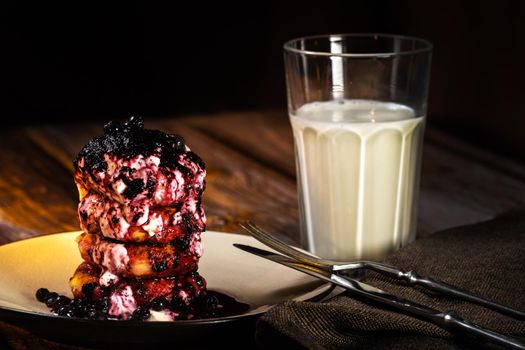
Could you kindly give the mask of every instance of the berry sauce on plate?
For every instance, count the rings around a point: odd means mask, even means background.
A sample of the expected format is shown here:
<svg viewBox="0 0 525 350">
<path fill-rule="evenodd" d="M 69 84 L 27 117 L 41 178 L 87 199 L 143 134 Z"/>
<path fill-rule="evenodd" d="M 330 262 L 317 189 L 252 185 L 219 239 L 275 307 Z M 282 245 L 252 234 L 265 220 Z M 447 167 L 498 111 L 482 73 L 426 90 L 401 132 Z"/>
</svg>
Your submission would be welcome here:
<svg viewBox="0 0 525 350">
<path fill-rule="evenodd" d="M 189 305 L 179 298 L 174 298 L 171 300 L 161 297 L 156 298 L 148 305 L 142 305 L 135 309 L 129 320 L 140 321 L 156 320 L 151 314 L 162 314 L 169 320 L 195 320 L 202 319 L 219 318 L 243 314 L 250 309 L 250 305 L 238 301 L 232 297 L 220 292 L 208 290 L 202 293 Z M 41 288 L 36 291 L 36 299 L 40 302 L 44 303 L 53 313 L 59 316 L 74 318 L 84 318 L 94 320 L 104 320 L 117 319 L 111 317 L 108 313 L 111 306 L 110 298 L 104 297 L 98 300 L 86 298 L 78 298 L 72 299 L 68 297 L 49 290 L 45 288 Z"/>
</svg>

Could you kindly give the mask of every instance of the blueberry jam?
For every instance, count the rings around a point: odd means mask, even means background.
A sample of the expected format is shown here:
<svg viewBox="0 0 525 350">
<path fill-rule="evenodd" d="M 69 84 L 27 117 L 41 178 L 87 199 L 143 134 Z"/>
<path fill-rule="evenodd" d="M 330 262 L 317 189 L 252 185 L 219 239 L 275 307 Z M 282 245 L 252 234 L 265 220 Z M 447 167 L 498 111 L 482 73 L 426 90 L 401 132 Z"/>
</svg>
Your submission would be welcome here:
<svg viewBox="0 0 525 350">
<path fill-rule="evenodd" d="M 181 167 L 177 161 L 178 155 L 186 152 L 184 139 L 179 135 L 171 134 L 167 134 L 157 130 L 144 129 L 143 118 L 132 116 L 129 120 L 123 123 L 114 121 L 110 122 L 104 126 L 104 135 L 95 138 L 89 141 L 80 152 L 74 162 L 75 166 L 80 159 L 84 158 L 87 168 L 98 172 L 107 170 L 107 164 L 104 160 L 104 154 L 109 154 L 124 158 L 130 159 L 140 154 L 146 157 L 152 154 L 158 153 L 161 157 L 161 165 L 170 168 L 177 169 Z M 199 164 L 204 166 L 204 162 L 199 157 L 192 153 L 191 156 Z M 131 190 L 134 186 L 130 186 Z"/>
<path fill-rule="evenodd" d="M 144 304 L 136 308 L 129 319 L 136 321 L 145 321 L 149 319 L 151 315 L 151 311 L 169 311 L 177 314 L 176 320 L 199 319 L 217 318 L 237 315 L 242 314 L 249 310 L 250 306 L 222 293 L 214 291 L 208 291 L 202 293 L 188 305 L 181 298 L 175 298 L 168 300 L 162 297 L 156 298 L 149 304 Z M 84 318 L 94 320 L 102 320 L 115 319 L 108 314 L 111 305 L 111 301 L 107 296 L 97 300 L 93 298 L 71 299 L 69 297 L 52 292 L 45 288 L 41 288 L 36 291 L 36 299 L 50 308 L 52 312 L 60 316 L 75 318 Z"/>
</svg>

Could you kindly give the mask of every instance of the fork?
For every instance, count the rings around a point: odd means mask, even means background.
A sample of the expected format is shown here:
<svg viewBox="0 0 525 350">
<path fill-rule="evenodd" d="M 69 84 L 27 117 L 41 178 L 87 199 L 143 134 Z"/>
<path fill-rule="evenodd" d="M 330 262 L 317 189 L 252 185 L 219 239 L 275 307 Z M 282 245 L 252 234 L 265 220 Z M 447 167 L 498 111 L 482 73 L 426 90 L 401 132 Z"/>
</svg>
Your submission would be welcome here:
<svg viewBox="0 0 525 350">
<path fill-rule="evenodd" d="M 450 296 L 467 301 L 489 308 L 506 315 L 521 320 L 525 320 L 525 312 L 510 307 L 473 294 L 465 290 L 435 279 L 420 276 L 414 271 L 405 271 L 394 266 L 371 261 L 342 262 L 324 259 L 304 252 L 287 244 L 276 238 L 251 222 L 248 221 L 239 225 L 259 241 L 279 252 L 300 261 L 327 271 L 343 274 L 355 273 L 365 270 L 373 271 L 385 276 L 404 282 L 411 286 L 419 286 L 446 296 Z"/>
</svg>

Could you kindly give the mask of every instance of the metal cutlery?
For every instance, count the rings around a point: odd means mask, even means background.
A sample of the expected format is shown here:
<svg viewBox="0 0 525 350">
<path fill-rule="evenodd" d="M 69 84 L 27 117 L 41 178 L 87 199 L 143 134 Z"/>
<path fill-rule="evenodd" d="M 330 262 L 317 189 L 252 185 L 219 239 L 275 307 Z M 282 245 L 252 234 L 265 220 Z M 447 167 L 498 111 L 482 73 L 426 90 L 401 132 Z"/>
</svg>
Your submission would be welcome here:
<svg viewBox="0 0 525 350">
<path fill-rule="evenodd" d="M 512 308 L 475 295 L 467 291 L 427 277 L 422 277 L 411 271 L 404 271 L 396 267 L 371 261 L 341 262 L 328 260 L 313 256 L 289 245 L 279 240 L 252 223 L 248 222 L 240 225 L 256 239 L 283 255 L 250 246 L 239 244 L 233 244 L 238 248 L 250 253 L 278 263 L 339 286 L 347 290 L 354 295 L 398 310 L 404 313 L 435 324 L 444 329 L 454 332 L 461 332 L 493 343 L 511 349 L 525 349 L 525 341 L 490 330 L 464 320 L 453 311 L 441 311 L 388 293 L 350 277 L 359 271 L 368 270 L 374 271 L 399 281 L 405 282 L 412 286 L 418 285 L 441 294 L 461 299 L 481 305 L 520 320 L 525 319 L 525 313 Z"/>
<path fill-rule="evenodd" d="M 322 269 L 352 276 L 352 273 L 362 270 L 369 270 L 405 283 L 411 286 L 420 286 L 426 289 L 445 295 L 471 302 L 494 310 L 511 317 L 521 320 L 525 320 L 525 312 L 510 307 L 487 299 L 473 294 L 470 292 L 435 279 L 420 276 L 414 271 L 406 271 L 390 265 L 369 261 L 344 262 L 327 260 L 308 254 L 293 247 L 277 239 L 256 225 L 248 221 L 240 225 L 256 239 L 268 246 L 279 252 L 311 266 L 315 266 Z"/>
</svg>

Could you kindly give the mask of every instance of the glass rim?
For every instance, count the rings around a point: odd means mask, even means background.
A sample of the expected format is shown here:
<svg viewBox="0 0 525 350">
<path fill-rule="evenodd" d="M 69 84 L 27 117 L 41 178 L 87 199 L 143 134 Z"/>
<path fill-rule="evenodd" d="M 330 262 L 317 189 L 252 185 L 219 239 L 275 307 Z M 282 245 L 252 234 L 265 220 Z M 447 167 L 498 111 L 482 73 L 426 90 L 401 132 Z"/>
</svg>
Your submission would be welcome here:
<svg viewBox="0 0 525 350">
<path fill-rule="evenodd" d="M 385 58 L 396 56 L 424 53 L 428 53 L 432 51 L 433 47 L 432 43 L 425 39 L 417 37 L 403 35 L 379 33 L 342 33 L 340 34 L 324 34 L 300 37 L 288 40 L 283 45 L 284 50 L 296 54 L 314 56 L 337 57 L 372 58 L 376 58 L 380 57 Z M 298 49 L 292 46 L 294 44 L 302 40 L 323 39 L 329 39 L 333 37 L 347 38 L 356 37 L 367 38 L 367 37 L 376 39 L 381 38 L 394 39 L 411 40 L 423 44 L 421 48 L 399 51 L 395 51 L 371 53 L 336 53 L 324 51 L 317 51 Z"/>
</svg>

